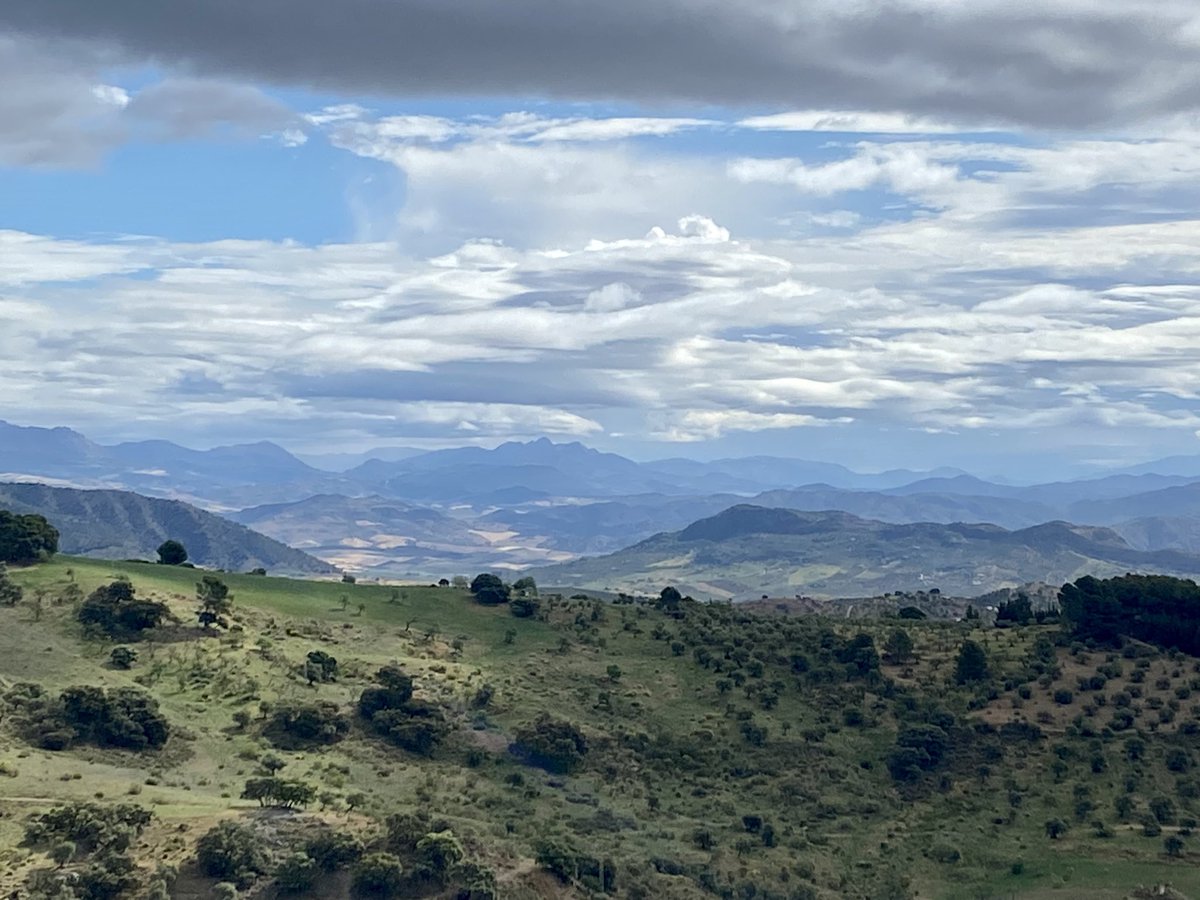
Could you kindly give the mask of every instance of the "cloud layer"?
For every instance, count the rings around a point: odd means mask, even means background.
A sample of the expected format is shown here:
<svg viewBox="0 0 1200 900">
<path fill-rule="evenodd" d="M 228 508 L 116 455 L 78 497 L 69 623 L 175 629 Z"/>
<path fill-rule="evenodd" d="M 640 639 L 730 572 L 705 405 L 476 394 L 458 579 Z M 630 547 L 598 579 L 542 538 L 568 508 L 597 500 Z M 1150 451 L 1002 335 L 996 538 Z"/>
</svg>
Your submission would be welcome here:
<svg viewBox="0 0 1200 900">
<path fill-rule="evenodd" d="M 175 0 L 167 6 L 154 0 L 95 3 L 90 0 L 7 0 L 0 8 L 0 27 L 48 39 L 86 41 L 137 62 L 336 92 L 381 95 L 528 96 L 755 107 L 871 110 L 980 123 L 996 120 L 1052 128 L 1072 128 L 1195 111 L 1200 87 L 1200 32 L 1195 5 L 1178 0 L 1134 0 L 1116 5 L 1100 0 L 1063 0 L 1044 6 L 989 0 L 967 3 L 903 0 L 873 3 L 827 0 L 596 2 L 537 0 L 497 3 L 486 0 L 342 0 Z"/>
</svg>

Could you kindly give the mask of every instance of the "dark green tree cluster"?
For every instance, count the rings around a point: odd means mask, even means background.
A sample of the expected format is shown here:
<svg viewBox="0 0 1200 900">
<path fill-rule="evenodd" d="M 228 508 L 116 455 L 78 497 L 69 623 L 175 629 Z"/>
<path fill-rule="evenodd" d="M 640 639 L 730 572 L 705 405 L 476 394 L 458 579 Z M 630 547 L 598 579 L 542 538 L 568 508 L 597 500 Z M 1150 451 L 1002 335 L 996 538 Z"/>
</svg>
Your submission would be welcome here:
<svg viewBox="0 0 1200 900">
<path fill-rule="evenodd" d="M 266 874 L 269 870 L 269 859 L 265 842 L 251 827 L 227 819 L 203 834 L 197 843 L 197 862 L 199 870 L 208 877 L 233 883 L 242 888 L 247 887 L 260 875 Z"/>
<path fill-rule="evenodd" d="M 250 778 L 245 782 L 241 798 L 253 800 L 263 807 L 276 807 L 289 809 L 307 806 L 316 799 L 317 789 L 312 785 L 299 780 L 270 777 Z"/>
<path fill-rule="evenodd" d="M 346 736 L 350 729 L 350 720 L 334 702 L 321 701 L 310 703 L 291 702 L 279 704 L 272 709 L 263 728 L 263 735 L 276 746 L 285 749 L 301 749 L 307 747 L 336 743 Z"/>
<path fill-rule="evenodd" d="M 134 640 L 140 637 L 144 631 L 157 627 L 171 616 L 165 603 L 137 597 L 134 586 L 128 581 L 121 579 L 95 589 L 82 603 L 77 614 L 78 621 L 84 626 L 85 630 L 121 640 Z"/>
<path fill-rule="evenodd" d="M 569 842 L 561 839 L 542 839 L 535 848 L 535 860 L 540 867 L 565 883 L 579 882 L 592 890 L 612 894 L 617 887 L 617 871 L 615 862 L 608 858 L 601 858 L 582 851 Z"/>
<path fill-rule="evenodd" d="M 515 733 L 515 750 L 532 764 L 552 772 L 565 773 L 577 769 L 584 761 L 588 751 L 588 742 L 580 730 L 570 722 L 542 713 L 537 719 L 518 728 Z"/>
<path fill-rule="evenodd" d="M 318 650 L 307 653 L 304 668 L 304 676 L 310 685 L 318 682 L 325 683 L 334 681 L 337 677 L 338 663 L 335 657 L 323 651 Z"/>
<path fill-rule="evenodd" d="M 444 715 L 438 706 L 413 698 L 413 679 L 396 666 L 384 666 L 376 675 L 377 686 L 365 689 L 360 696 L 358 704 L 359 714 L 370 723 L 373 729 L 388 740 L 409 751 L 424 756 L 430 755 L 448 730 Z"/>
<path fill-rule="evenodd" d="M 180 566 L 187 562 L 189 555 L 184 545 L 177 540 L 168 539 L 157 548 L 158 562 L 163 565 Z"/>
<path fill-rule="evenodd" d="M 130 803 L 107 805 L 89 802 L 75 802 L 52 808 L 47 812 L 33 815 L 25 825 L 25 842 L 34 847 L 49 846 L 62 841 L 71 841 L 79 854 L 111 850 L 122 852 L 128 848 L 133 838 L 140 834 L 153 818 L 152 813 L 140 806 Z"/>
<path fill-rule="evenodd" d="M 1109 643 L 1128 637 L 1200 655 L 1200 587 L 1193 581 L 1166 576 L 1128 574 L 1103 580 L 1088 575 L 1062 587 L 1059 594 L 1060 607 L 1068 628 L 1077 638 Z"/>
<path fill-rule="evenodd" d="M 147 693 L 131 688 L 106 689 L 90 686 L 69 687 L 54 697 L 37 684 L 19 683 L 7 691 L 3 697 L 6 708 L 12 711 L 18 728 L 31 743 L 48 750 L 65 750 L 77 742 L 140 751 L 159 748 L 166 743 L 170 730 L 167 720 L 160 712 L 157 701 Z"/>
<path fill-rule="evenodd" d="M 0 562 L 21 565 L 28 565 L 50 556 L 58 551 L 59 533 L 43 516 L 32 514 L 19 515 L 0 509 Z"/>
<path fill-rule="evenodd" d="M 490 573 L 481 573 L 474 578 L 470 585 L 470 592 L 479 603 L 486 605 L 497 605 L 506 603 L 510 600 L 511 590 L 498 576 Z"/>
</svg>

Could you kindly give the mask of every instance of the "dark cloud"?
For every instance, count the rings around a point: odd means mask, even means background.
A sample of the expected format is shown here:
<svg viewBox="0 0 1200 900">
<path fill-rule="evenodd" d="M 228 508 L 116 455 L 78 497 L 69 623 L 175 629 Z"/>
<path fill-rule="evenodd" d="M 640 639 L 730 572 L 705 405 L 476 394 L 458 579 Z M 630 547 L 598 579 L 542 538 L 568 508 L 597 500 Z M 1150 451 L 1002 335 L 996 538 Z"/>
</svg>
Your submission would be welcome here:
<svg viewBox="0 0 1200 900">
<path fill-rule="evenodd" d="M 813 0 L 745 2 L 610 0 L 457 0 L 171 0 L 6 0 L 0 7 L 0 26 L 44 37 L 83 39 L 116 47 L 130 57 L 222 77 L 237 76 L 328 90 L 400 95 L 481 94 L 724 104 L 740 107 L 822 107 L 900 110 L 963 120 L 993 120 L 1052 127 L 1080 127 L 1195 109 L 1200 92 L 1200 50 L 1184 27 L 1194 11 L 1176 0 L 1152 4 L 1113 4 L 1099 0 L 1043 5 L 982 0 L 971 4 L 931 4 L 908 0 L 866 4 Z"/>
</svg>

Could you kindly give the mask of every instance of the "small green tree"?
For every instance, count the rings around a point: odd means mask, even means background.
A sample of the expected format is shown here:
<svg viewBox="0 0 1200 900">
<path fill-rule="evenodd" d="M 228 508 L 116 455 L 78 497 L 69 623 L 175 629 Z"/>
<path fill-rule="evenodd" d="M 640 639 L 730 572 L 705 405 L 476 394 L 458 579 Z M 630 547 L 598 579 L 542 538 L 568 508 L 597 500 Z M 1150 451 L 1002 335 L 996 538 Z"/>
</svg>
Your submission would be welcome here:
<svg viewBox="0 0 1200 900">
<path fill-rule="evenodd" d="M 276 887 L 283 893 L 302 893 L 308 891 L 315 885 L 319 872 L 317 864 L 307 854 L 295 852 L 288 855 L 277 865 L 274 874 Z"/>
<path fill-rule="evenodd" d="M 385 852 L 377 852 L 365 856 L 355 868 L 352 877 L 352 887 L 357 893 L 388 898 L 395 896 L 402 888 L 404 881 L 404 870 L 399 858 L 393 854 Z"/>
<path fill-rule="evenodd" d="M 889 663 L 902 664 L 909 661 L 913 654 L 913 642 L 907 631 L 898 627 L 890 633 L 884 645 L 885 657 Z"/>
<path fill-rule="evenodd" d="M 76 844 L 71 841 L 63 841 L 54 845 L 50 853 L 51 858 L 58 868 L 61 868 L 73 859 L 76 853 Z"/>
<path fill-rule="evenodd" d="M 196 587 L 197 599 L 200 605 L 197 615 L 200 623 L 205 629 L 209 629 L 214 625 L 224 628 L 228 627 L 228 616 L 231 612 L 233 599 L 226 584 L 214 575 L 204 575 Z"/>
<path fill-rule="evenodd" d="M 967 640 L 962 643 L 956 662 L 955 673 L 955 679 L 958 684 L 965 684 L 979 682 L 985 680 L 988 676 L 988 669 L 987 656 L 982 646 L 971 640 Z"/>
<path fill-rule="evenodd" d="M 188 552 L 182 543 L 173 539 L 168 539 L 157 548 L 158 562 L 163 565 L 180 566 L 188 560 Z"/>
<path fill-rule="evenodd" d="M 534 578 L 530 576 L 525 576 L 514 582 L 511 590 L 519 596 L 538 597 L 538 589 Z"/>
<path fill-rule="evenodd" d="M 1169 857 L 1176 858 L 1181 857 L 1184 847 L 1184 841 L 1177 835 L 1173 834 L 1164 839 L 1164 850 Z"/>
<path fill-rule="evenodd" d="M 12 607 L 16 605 L 21 601 L 23 594 L 22 588 L 14 582 L 8 574 L 7 568 L 3 562 L 0 562 L 0 606 Z"/>
<path fill-rule="evenodd" d="M 1056 840 L 1061 836 L 1066 833 L 1068 825 L 1062 819 L 1054 818 L 1046 822 L 1044 828 L 1047 835 L 1051 840 Z"/>
<path fill-rule="evenodd" d="M 113 648 L 110 654 L 110 663 L 114 668 L 126 670 L 130 669 L 137 660 L 137 652 L 131 648 L 123 646 Z"/>
</svg>

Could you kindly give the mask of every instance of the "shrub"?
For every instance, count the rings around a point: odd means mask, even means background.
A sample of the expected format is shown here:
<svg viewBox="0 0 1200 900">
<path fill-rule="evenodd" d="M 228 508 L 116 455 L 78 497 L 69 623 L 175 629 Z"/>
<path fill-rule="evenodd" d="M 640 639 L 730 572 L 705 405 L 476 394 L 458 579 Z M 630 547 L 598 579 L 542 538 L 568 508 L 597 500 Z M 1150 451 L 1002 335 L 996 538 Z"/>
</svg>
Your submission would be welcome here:
<svg viewBox="0 0 1200 900">
<path fill-rule="evenodd" d="M 392 897 L 400 891 L 404 882 L 404 870 L 399 858 L 387 852 L 377 852 L 365 856 L 355 867 L 352 878 L 352 887 L 356 893 L 386 897 Z"/>
<path fill-rule="evenodd" d="M 132 584 L 125 580 L 117 580 L 92 592 L 82 603 L 77 614 L 78 621 L 89 631 L 99 632 L 113 638 L 136 639 L 146 630 L 157 627 L 170 616 L 165 604 L 155 601 L 139 599 Z"/>
<path fill-rule="evenodd" d="M 209 877 L 231 881 L 241 887 L 247 886 L 254 881 L 256 876 L 267 872 L 267 856 L 262 840 L 251 828 L 227 819 L 203 834 L 197 843 L 197 862 L 201 872 Z"/>
<path fill-rule="evenodd" d="M 305 846 L 305 852 L 321 869 L 331 872 L 348 866 L 362 857 L 364 850 L 362 842 L 352 835 L 330 830 L 310 839 Z"/>
<path fill-rule="evenodd" d="M 498 576 L 488 573 L 483 573 L 476 576 L 470 585 L 470 591 L 478 603 L 489 605 L 496 605 L 509 602 L 510 596 L 510 589 Z"/>
<path fill-rule="evenodd" d="M 555 718 L 543 713 L 536 720 L 516 729 L 516 748 L 533 764 L 553 772 L 564 773 L 572 771 L 583 762 L 588 750 L 587 741 L 579 729 L 567 721 Z"/>
<path fill-rule="evenodd" d="M 350 721 L 334 703 L 322 701 L 314 703 L 291 703 L 280 705 L 273 710 L 263 730 L 263 734 L 276 746 L 286 749 L 292 749 L 315 745 L 332 744 L 342 739 L 350 729 Z"/>
<path fill-rule="evenodd" d="M 303 853 L 291 853 L 277 865 L 274 874 L 276 886 L 282 893 L 301 893 L 310 890 L 314 885 L 319 874 L 318 864 L 312 859 Z"/>
<path fill-rule="evenodd" d="M 113 649 L 110 654 L 110 663 L 114 668 L 126 670 L 130 669 L 136 661 L 137 657 L 137 652 L 128 647 L 118 646 Z"/>
</svg>

